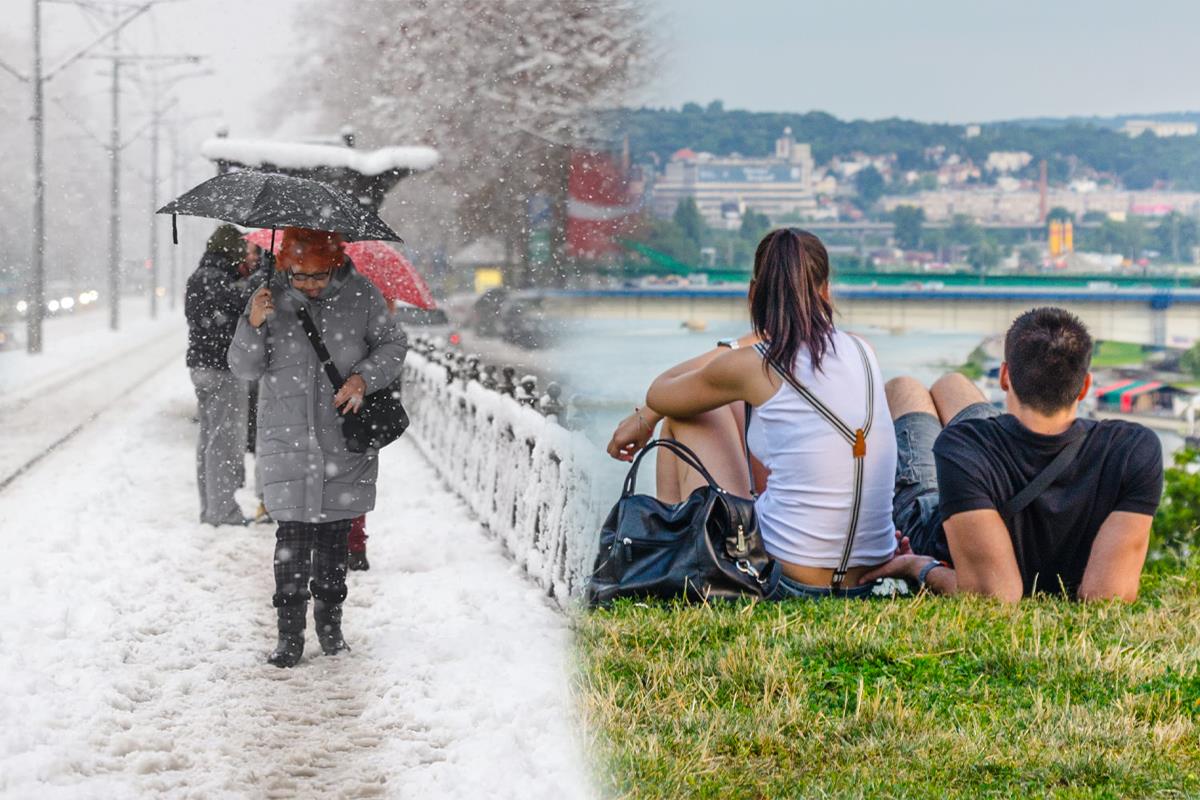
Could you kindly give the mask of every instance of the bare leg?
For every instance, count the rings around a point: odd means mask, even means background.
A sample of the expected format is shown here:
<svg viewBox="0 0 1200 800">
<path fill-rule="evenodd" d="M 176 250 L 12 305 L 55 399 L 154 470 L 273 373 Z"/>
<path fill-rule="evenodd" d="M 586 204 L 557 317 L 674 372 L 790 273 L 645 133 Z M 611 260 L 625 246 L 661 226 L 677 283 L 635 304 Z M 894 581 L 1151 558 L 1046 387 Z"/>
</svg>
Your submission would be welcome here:
<svg viewBox="0 0 1200 800">
<path fill-rule="evenodd" d="M 911 377 L 901 376 L 888 381 L 885 385 L 885 392 L 890 412 L 893 420 L 910 413 L 921 412 L 937 417 L 938 411 L 931 393 L 922 383 Z"/>
<path fill-rule="evenodd" d="M 695 452 L 704 466 L 722 488 L 735 495 L 750 497 L 749 482 L 742 441 L 743 407 L 741 402 L 736 402 L 688 419 L 667 419 L 662 422 L 661 437 L 677 439 Z M 706 484 L 704 477 L 673 454 L 660 447 L 657 456 L 657 497 L 664 502 L 678 502 L 686 497 L 696 488 Z"/>
<path fill-rule="evenodd" d="M 666 503 L 677 503 L 681 501 L 682 497 L 680 493 L 680 473 L 683 466 L 677 457 L 671 452 L 664 448 L 657 448 L 655 452 L 656 462 L 656 497 Z M 677 439 L 673 427 L 673 420 L 666 418 L 661 423 L 658 436 L 665 439 Z"/>
<path fill-rule="evenodd" d="M 986 402 L 986 398 L 976 385 L 960 373 L 948 373 L 937 380 L 929 390 L 937 410 L 937 414 L 943 426 L 947 425 L 952 418 L 968 406 L 980 402 Z"/>
</svg>

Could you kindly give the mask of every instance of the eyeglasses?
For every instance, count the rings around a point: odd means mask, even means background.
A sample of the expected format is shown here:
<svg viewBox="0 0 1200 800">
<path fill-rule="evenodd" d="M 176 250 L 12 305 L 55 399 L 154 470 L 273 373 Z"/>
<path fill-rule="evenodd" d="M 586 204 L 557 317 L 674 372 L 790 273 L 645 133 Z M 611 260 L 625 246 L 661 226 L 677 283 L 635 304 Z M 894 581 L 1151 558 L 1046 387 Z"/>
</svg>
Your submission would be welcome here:
<svg viewBox="0 0 1200 800">
<path fill-rule="evenodd" d="M 288 270 L 288 276 L 293 283 L 320 283 L 329 279 L 332 273 L 331 270 L 318 273 L 300 273 L 292 270 Z"/>
</svg>

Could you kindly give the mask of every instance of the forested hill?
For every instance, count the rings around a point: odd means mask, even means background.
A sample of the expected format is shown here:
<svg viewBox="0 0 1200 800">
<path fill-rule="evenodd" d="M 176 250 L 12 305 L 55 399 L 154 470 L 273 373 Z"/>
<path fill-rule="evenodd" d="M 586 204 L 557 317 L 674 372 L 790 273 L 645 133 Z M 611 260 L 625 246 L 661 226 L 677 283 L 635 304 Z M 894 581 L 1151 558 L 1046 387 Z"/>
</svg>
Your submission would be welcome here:
<svg viewBox="0 0 1200 800">
<path fill-rule="evenodd" d="M 635 159 L 655 155 L 662 164 L 680 147 L 722 154 L 735 152 L 750 156 L 763 156 L 773 152 L 774 142 L 785 127 L 791 127 L 797 141 L 811 143 L 817 164 L 827 163 L 832 157 L 857 151 L 871 154 L 896 153 L 900 169 L 926 169 L 924 150 L 938 145 L 982 164 L 990 151 L 1025 151 L 1048 162 L 1051 181 L 1059 182 L 1092 170 L 1118 178 L 1126 188 L 1143 189 L 1159 183 L 1174 189 L 1200 190 L 1200 136 L 1161 138 L 1146 134 L 1133 140 L 1110 127 L 1067 120 L 1060 125 L 1007 123 L 983 124 L 981 136 L 966 139 L 964 126 L 926 123 L 899 119 L 845 121 L 823 112 L 791 113 L 726 110 L 717 102 L 705 108 L 689 103 L 681 109 L 619 109 L 606 115 L 615 129 L 629 134 L 631 149 Z"/>
</svg>

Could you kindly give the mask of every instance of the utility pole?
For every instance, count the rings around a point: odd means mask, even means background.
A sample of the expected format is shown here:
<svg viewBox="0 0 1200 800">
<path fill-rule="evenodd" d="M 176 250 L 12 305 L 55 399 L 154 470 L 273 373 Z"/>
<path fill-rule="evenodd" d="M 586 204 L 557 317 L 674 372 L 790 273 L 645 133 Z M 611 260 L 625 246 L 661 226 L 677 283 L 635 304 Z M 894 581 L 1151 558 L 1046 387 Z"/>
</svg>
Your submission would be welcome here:
<svg viewBox="0 0 1200 800">
<path fill-rule="evenodd" d="M 149 259 L 150 269 L 149 308 L 151 319 L 157 318 L 158 276 L 158 226 L 154 215 L 158 205 L 158 172 L 160 121 L 161 111 L 158 106 L 158 80 L 156 75 L 154 81 L 153 102 L 151 112 L 153 116 L 151 136 L 151 165 L 149 195 L 150 203 L 148 214 L 150 221 Z"/>
<path fill-rule="evenodd" d="M 33 234 L 31 264 L 29 313 L 27 325 L 27 349 L 30 354 L 39 354 L 42 350 L 42 327 L 45 309 L 44 253 L 45 249 L 44 190 L 44 102 L 41 55 L 41 17 L 40 0 L 33 0 L 33 58 L 31 80 L 33 87 L 33 114 L 32 118 L 34 137 Z"/>
<path fill-rule="evenodd" d="M 110 200 L 108 279 L 110 314 L 110 329 L 114 331 L 119 330 L 120 312 L 120 214 L 119 210 L 120 194 L 120 103 L 120 75 L 121 59 L 114 55 L 111 66 L 110 111 L 111 116 L 109 153 L 110 163 Z M 119 35 L 113 37 L 114 52 L 119 49 Z"/>
<path fill-rule="evenodd" d="M 154 214 L 159 206 L 158 194 L 161 130 L 166 114 L 179 102 L 177 97 L 163 104 L 163 86 L 171 87 L 180 81 L 212 74 L 210 70 L 170 76 L 164 83 L 157 72 L 153 72 L 150 87 L 150 105 L 151 157 L 149 199 L 149 247 L 148 264 L 150 268 L 149 306 L 151 318 L 156 318 L 160 277 L 158 237 L 161 220 Z M 198 56 L 182 55 L 178 56 L 151 56 L 145 57 L 160 62 L 196 64 L 202 59 Z M 177 158 L 177 125 L 171 124 L 172 162 Z M 172 270 L 171 276 L 171 309 L 176 307 L 175 293 L 177 277 Z M 177 263 L 176 249 L 172 247 L 172 269 Z M 171 187 L 178 195 L 178 181 Z"/>
<path fill-rule="evenodd" d="M 40 353 L 43 346 L 43 325 L 45 313 L 45 282 L 44 265 L 45 243 L 45 187 L 44 148 L 45 134 L 44 85 L 101 43 L 112 37 L 155 4 L 166 0 L 149 0 L 136 7 L 123 19 L 114 19 L 114 25 L 85 46 L 48 71 L 42 71 L 41 3 L 50 0 L 32 0 L 33 68 L 29 76 L 0 60 L 0 68 L 32 86 L 32 111 L 31 120 L 34 134 L 33 183 L 33 236 L 29 282 L 27 351 L 32 354 Z"/>
<path fill-rule="evenodd" d="M 170 126 L 171 172 L 171 197 L 178 197 L 180 193 L 180 166 L 178 135 L 178 123 L 173 122 Z M 170 251 L 170 307 L 173 312 L 177 306 L 179 276 L 179 259 L 177 246 L 171 246 Z M 152 213 L 152 226 L 154 222 Z"/>
</svg>

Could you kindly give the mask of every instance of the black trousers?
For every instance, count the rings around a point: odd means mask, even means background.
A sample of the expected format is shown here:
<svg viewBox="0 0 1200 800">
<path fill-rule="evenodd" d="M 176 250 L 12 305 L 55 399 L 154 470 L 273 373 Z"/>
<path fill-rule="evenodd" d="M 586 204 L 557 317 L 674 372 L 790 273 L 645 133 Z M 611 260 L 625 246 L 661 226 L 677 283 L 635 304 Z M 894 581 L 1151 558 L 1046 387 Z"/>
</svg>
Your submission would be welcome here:
<svg viewBox="0 0 1200 800">
<path fill-rule="evenodd" d="M 347 596 L 346 582 L 347 538 L 351 525 L 351 519 L 324 523 L 281 522 L 277 528 L 274 567 L 276 590 L 273 601 L 275 607 L 305 604 L 310 596 L 329 604 L 340 604 Z"/>
</svg>

